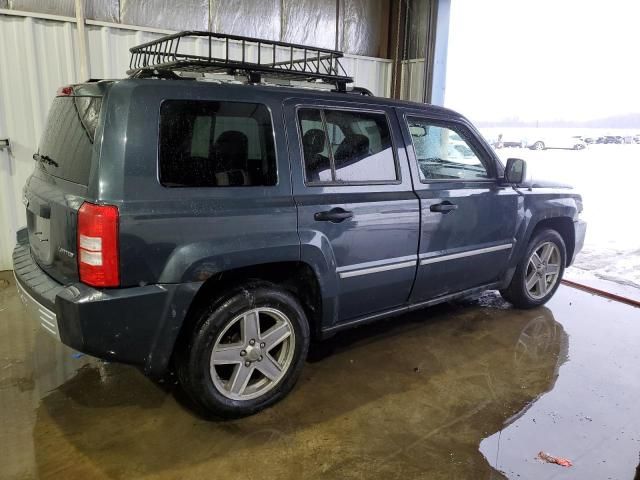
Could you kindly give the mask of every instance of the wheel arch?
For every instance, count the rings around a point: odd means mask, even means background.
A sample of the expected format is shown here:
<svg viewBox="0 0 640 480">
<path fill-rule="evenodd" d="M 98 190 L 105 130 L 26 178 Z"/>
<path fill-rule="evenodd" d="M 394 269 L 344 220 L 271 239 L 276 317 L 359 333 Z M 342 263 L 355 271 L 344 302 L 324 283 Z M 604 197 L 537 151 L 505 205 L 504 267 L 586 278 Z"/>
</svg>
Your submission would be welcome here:
<svg viewBox="0 0 640 480">
<path fill-rule="evenodd" d="M 307 316 L 312 337 L 316 337 L 320 332 L 322 321 L 322 288 L 315 271 L 309 264 L 299 261 L 284 261 L 247 266 L 218 272 L 203 282 L 195 294 L 188 309 L 175 341 L 173 351 L 186 341 L 189 335 L 195 327 L 202 311 L 211 304 L 212 299 L 224 298 L 225 293 L 241 285 L 251 281 L 260 281 L 272 283 L 294 294 L 300 301 Z"/>
<path fill-rule="evenodd" d="M 569 262 L 573 258 L 573 254 L 575 249 L 575 233 L 572 218 L 565 216 L 560 216 L 558 217 L 554 217 L 542 219 L 536 223 L 527 241 L 527 244 L 536 233 L 544 229 L 551 229 L 558 232 L 564 241 L 566 250 L 565 267 L 569 266 Z"/>
<path fill-rule="evenodd" d="M 575 250 L 575 232 L 573 224 L 573 218 L 570 209 L 566 210 L 554 212 L 553 216 L 538 218 L 535 215 L 528 221 L 523 222 L 520 231 L 517 235 L 518 240 L 508 267 L 501 281 L 501 288 L 506 288 L 510 283 L 520 260 L 526 253 L 529 243 L 536 233 L 546 228 L 552 229 L 558 232 L 563 239 L 565 244 L 566 252 L 565 267 L 569 266 Z"/>
</svg>

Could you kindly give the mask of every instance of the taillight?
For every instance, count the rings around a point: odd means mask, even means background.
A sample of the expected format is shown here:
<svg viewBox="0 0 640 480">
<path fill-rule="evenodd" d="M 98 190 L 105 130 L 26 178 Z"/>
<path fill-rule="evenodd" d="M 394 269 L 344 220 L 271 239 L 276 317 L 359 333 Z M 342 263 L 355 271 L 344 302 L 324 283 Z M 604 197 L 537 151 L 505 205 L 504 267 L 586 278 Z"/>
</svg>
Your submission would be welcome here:
<svg viewBox="0 0 640 480">
<path fill-rule="evenodd" d="M 107 205 L 98 205 L 85 202 L 80 208 L 78 214 L 77 235 L 78 261 L 80 281 L 86 284 L 97 287 L 117 287 L 119 283 L 119 267 L 118 234 L 119 214 L 117 206 Z"/>
<path fill-rule="evenodd" d="M 71 86 L 62 86 L 64 87 L 60 87 L 57 91 L 57 96 L 69 96 L 73 95 L 73 87 Z"/>
</svg>

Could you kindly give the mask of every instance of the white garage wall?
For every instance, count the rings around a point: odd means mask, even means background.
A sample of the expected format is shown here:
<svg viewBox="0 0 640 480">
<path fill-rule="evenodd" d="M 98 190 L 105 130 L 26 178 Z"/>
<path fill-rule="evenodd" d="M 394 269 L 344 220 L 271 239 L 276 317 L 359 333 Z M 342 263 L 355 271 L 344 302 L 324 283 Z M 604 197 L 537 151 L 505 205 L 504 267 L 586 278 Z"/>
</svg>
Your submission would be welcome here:
<svg viewBox="0 0 640 480">
<path fill-rule="evenodd" d="M 81 81 L 75 18 L 26 13 L 0 9 L 0 138 L 10 137 L 12 145 L 12 156 L 0 151 L 0 270 L 11 269 L 11 256 L 16 230 L 26 222 L 22 202 L 22 187 L 33 168 L 32 155 L 36 150 L 49 106 L 59 86 Z M 90 59 L 90 77 L 95 78 L 123 78 L 129 64 L 129 48 L 171 32 L 167 31 L 93 21 L 87 21 L 88 50 Z M 356 85 L 370 89 L 375 95 L 390 96 L 392 61 L 384 59 L 346 55 L 343 64 L 348 73 L 354 77 Z M 195 51 L 202 47 L 193 44 Z"/>
</svg>

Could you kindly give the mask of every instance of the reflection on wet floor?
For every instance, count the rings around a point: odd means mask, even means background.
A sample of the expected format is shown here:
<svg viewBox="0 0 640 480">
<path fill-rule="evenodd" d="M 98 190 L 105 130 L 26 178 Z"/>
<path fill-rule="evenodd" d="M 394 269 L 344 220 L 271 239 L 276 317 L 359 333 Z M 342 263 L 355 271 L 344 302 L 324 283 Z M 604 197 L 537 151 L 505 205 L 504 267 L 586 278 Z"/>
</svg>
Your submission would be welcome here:
<svg viewBox="0 0 640 480">
<path fill-rule="evenodd" d="M 179 390 L 154 385 L 133 368 L 82 357 L 55 342 L 26 318 L 9 275 L 0 274 L 12 284 L 0 291 L 0 403 L 1 419 L 0 477 L 5 478 L 331 478 L 633 478 L 638 459 L 640 422 L 635 407 L 639 392 L 636 346 L 640 329 L 640 310 L 562 287 L 548 308 L 525 311 L 511 310 L 493 293 L 467 305 L 449 305 L 421 311 L 342 334 L 313 348 L 299 385 L 286 400 L 257 416 L 235 421 L 206 421 L 184 407 Z M 575 466 L 567 469 L 534 460 L 540 450 L 573 459 Z"/>
</svg>

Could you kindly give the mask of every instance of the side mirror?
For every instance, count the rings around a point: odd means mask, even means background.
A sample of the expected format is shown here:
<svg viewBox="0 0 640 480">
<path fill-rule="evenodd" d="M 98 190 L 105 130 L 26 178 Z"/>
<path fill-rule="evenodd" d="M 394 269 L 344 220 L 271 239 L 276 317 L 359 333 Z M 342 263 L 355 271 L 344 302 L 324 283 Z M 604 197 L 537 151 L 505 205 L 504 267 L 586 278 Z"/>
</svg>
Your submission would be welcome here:
<svg viewBox="0 0 640 480">
<path fill-rule="evenodd" d="M 520 184 L 524 181 L 526 174 L 526 163 L 524 160 L 516 158 L 508 158 L 505 170 L 504 175 L 506 182 L 513 184 Z"/>
<path fill-rule="evenodd" d="M 425 127 L 421 125 L 410 125 L 409 128 L 410 133 L 412 137 L 423 137 L 427 135 L 427 131 Z"/>
</svg>

